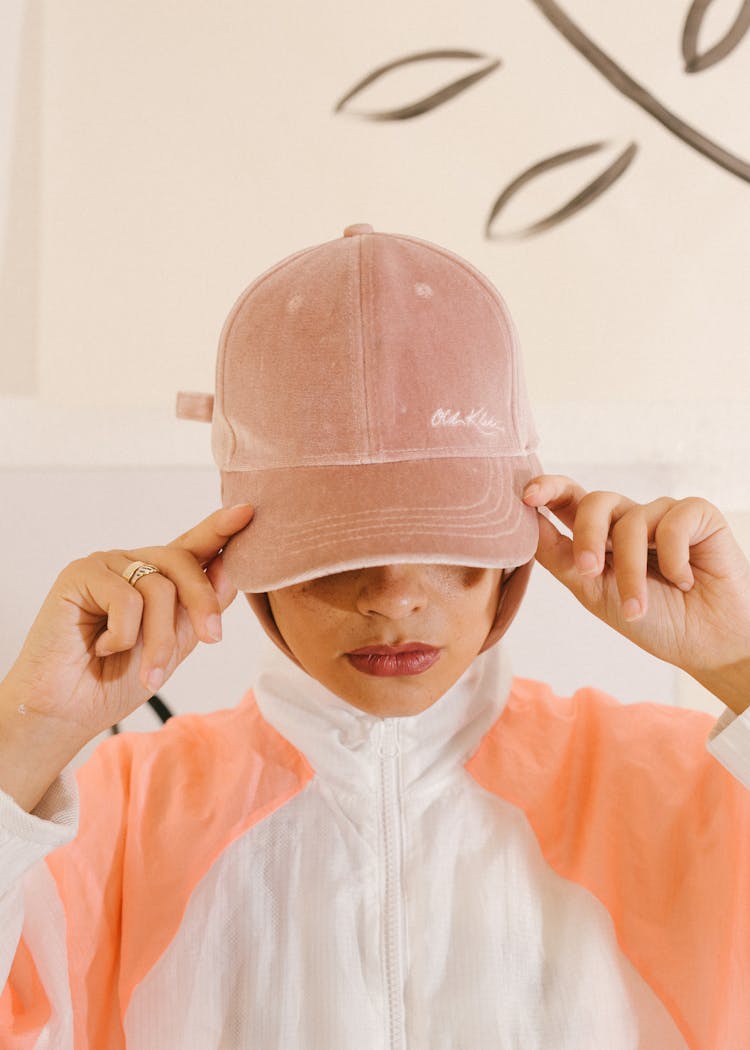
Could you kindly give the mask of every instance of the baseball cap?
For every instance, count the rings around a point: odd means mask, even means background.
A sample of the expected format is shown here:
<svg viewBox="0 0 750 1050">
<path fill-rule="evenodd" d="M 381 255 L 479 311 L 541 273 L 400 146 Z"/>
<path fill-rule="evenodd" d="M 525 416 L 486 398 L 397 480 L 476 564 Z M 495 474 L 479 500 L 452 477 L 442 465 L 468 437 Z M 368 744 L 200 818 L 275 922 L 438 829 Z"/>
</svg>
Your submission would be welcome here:
<svg viewBox="0 0 750 1050">
<path fill-rule="evenodd" d="M 402 562 L 441 563 L 510 568 L 531 563 L 538 544 L 537 512 L 522 502 L 523 485 L 543 470 L 536 454 L 538 441 L 528 401 L 517 332 L 506 303 L 489 279 L 463 258 L 436 244 L 407 235 L 377 232 L 366 222 L 348 226 L 341 237 L 295 252 L 260 275 L 240 294 L 224 323 L 219 340 L 214 394 L 178 392 L 177 417 L 212 422 L 211 450 L 220 472 L 222 506 L 250 501 L 256 510 L 249 525 L 229 539 L 222 556 L 228 576 L 238 590 L 257 594 L 346 569 Z"/>
</svg>

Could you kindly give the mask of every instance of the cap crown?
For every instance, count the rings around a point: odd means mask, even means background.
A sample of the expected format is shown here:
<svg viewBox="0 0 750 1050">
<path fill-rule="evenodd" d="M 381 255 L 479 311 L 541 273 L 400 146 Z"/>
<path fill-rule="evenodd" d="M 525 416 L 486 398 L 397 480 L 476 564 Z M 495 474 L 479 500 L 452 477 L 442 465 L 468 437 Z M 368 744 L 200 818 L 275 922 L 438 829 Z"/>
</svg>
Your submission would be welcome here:
<svg viewBox="0 0 750 1050">
<path fill-rule="evenodd" d="M 515 326 L 501 295 L 481 273 L 460 257 L 432 243 L 405 236 L 370 232 L 358 225 L 341 238 L 298 252 L 266 271 L 241 294 L 222 328 L 217 363 L 212 438 L 213 455 L 221 470 L 253 470 L 321 465 L 371 463 L 421 458 L 518 456 L 534 450 L 538 443 L 528 403 Z"/>
</svg>

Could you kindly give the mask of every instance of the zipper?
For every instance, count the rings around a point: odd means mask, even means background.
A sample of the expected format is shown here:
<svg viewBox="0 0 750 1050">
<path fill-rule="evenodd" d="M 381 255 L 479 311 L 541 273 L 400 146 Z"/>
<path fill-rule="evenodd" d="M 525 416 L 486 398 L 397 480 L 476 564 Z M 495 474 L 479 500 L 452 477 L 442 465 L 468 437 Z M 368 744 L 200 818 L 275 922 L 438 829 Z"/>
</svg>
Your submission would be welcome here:
<svg viewBox="0 0 750 1050">
<path fill-rule="evenodd" d="M 403 946 L 403 899 L 401 883 L 402 852 L 401 845 L 402 830 L 398 730 L 396 718 L 385 718 L 379 747 L 382 843 L 384 863 L 383 934 L 386 1002 L 387 1050 L 405 1050 L 403 986 L 404 982 Z"/>
</svg>

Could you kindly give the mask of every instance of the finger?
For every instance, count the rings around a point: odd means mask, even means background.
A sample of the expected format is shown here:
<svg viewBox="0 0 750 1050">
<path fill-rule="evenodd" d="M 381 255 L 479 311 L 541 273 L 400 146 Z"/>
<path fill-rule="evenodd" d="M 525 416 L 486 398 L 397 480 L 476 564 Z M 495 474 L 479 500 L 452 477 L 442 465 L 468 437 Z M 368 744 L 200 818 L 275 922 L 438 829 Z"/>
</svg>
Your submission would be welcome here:
<svg viewBox="0 0 750 1050">
<path fill-rule="evenodd" d="M 657 522 L 674 500 L 666 496 L 644 506 L 617 493 L 597 491 L 587 494 L 579 504 L 573 527 L 574 558 L 579 572 L 583 575 L 598 575 L 604 570 L 604 554 L 613 550 L 615 524 L 631 511 L 645 510 L 647 526 L 647 545 L 655 548 L 654 531 Z"/>
<path fill-rule="evenodd" d="M 689 590 L 695 581 L 691 565 L 691 547 L 696 546 L 721 528 L 727 527 L 726 519 L 714 505 L 699 497 L 688 497 L 681 500 L 673 500 L 671 508 L 661 518 L 655 529 L 655 537 L 660 573 L 683 590 Z"/>
<path fill-rule="evenodd" d="M 595 611 L 602 601 L 607 588 L 605 578 L 597 579 L 601 572 L 583 574 L 578 570 L 574 557 L 574 541 L 561 534 L 552 522 L 543 518 L 540 510 L 539 515 L 539 542 L 536 559 L 566 586 L 585 607 Z M 622 546 L 613 548 L 613 560 L 624 581 L 623 586 L 628 586 L 627 569 L 633 567 L 633 561 L 622 558 L 629 542 L 625 536 Z M 644 564 L 649 553 L 647 544 L 643 541 L 638 548 L 641 552 Z M 631 619 L 630 610 L 622 607 L 622 615 L 625 620 Z M 637 580 L 640 569 L 637 565 L 633 571 L 633 577 Z M 597 556 L 603 564 L 603 546 Z M 599 528 L 600 535 L 604 535 L 604 528 Z M 616 571 L 608 569 L 606 576 Z M 614 552 L 619 549 L 619 560 Z M 639 601 L 642 594 L 637 590 Z M 589 510 L 594 505 L 589 502 Z M 642 571 L 645 579 L 645 566 Z"/>
<path fill-rule="evenodd" d="M 209 564 L 206 569 L 206 576 L 215 590 L 222 612 L 233 602 L 239 592 L 229 579 L 223 560 L 223 555 L 219 553 Z"/>
<path fill-rule="evenodd" d="M 565 537 L 551 524 L 543 523 L 540 516 L 548 511 L 545 506 L 539 510 L 539 540 L 537 559 L 578 596 L 585 596 L 591 589 L 583 585 L 583 577 L 599 577 L 605 568 L 605 554 L 613 549 L 613 525 L 632 509 L 642 509 L 640 505 L 618 493 L 597 491 L 585 494 L 577 500 L 575 515 L 569 517 L 577 495 L 570 487 L 569 494 L 574 497 L 567 508 L 566 515 L 571 524 L 572 540 Z M 658 518 L 673 501 L 665 498 L 651 506 L 648 518 L 646 540 L 641 544 L 637 538 L 632 539 L 640 559 L 648 559 L 649 545 Z M 623 588 L 632 590 L 632 579 L 640 580 L 640 562 L 636 561 L 634 568 L 626 554 L 631 541 L 625 536 L 618 563 Z M 553 503 L 566 498 L 562 491 L 558 496 L 550 498 Z M 559 478 L 561 484 L 569 483 L 571 479 Z M 642 571 L 645 587 L 645 567 Z M 584 560 L 588 553 L 590 561 Z M 636 588 L 639 599 L 641 592 Z"/>
<path fill-rule="evenodd" d="M 589 492 L 572 478 L 562 475 L 541 475 L 531 479 L 524 490 L 524 502 L 529 506 L 547 506 L 563 524 L 575 534 L 578 510 L 583 500 L 591 501 L 593 497 L 614 507 L 625 508 L 636 505 L 634 501 L 618 493 L 610 492 Z M 528 488 L 533 485 L 538 487 L 535 492 L 529 493 Z M 576 545 L 576 554 L 587 548 Z M 611 545 L 605 544 L 605 549 L 611 549 Z"/>
<path fill-rule="evenodd" d="M 605 553 L 613 548 L 614 537 L 611 533 L 613 524 L 630 510 L 641 506 L 618 493 L 606 491 L 596 491 L 586 494 L 579 503 L 572 528 L 573 534 L 573 553 L 576 566 L 581 575 L 598 575 L 603 571 Z"/>
<path fill-rule="evenodd" d="M 154 573 L 138 581 L 136 588 L 142 591 L 144 600 L 141 625 L 142 631 L 142 650 L 139 676 L 145 688 L 154 691 L 163 683 L 168 665 L 172 662 L 176 649 L 176 635 L 175 612 L 177 590 L 172 581 L 160 573 Z M 157 672 L 158 678 L 150 678 L 152 672 Z"/>
<path fill-rule="evenodd" d="M 547 506 L 567 527 L 572 528 L 575 515 L 579 502 L 586 494 L 586 490 L 571 478 L 561 475 L 553 475 L 549 474 L 536 476 L 530 480 L 524 488 L 523 501 L 529 506 L 538 507 Z"/>
<path fill-rule="evenodd" d="M 643 506 L 636 506 L 626 511 L 615 523 L 612 529 L 613 565 L 617 587 L 621 602 L 623 618 L 628 622 L 639 619 L 646 614 L 648 601 L 646 575 L 647 567 L 649 523 Z"/>
<path fill-rule="evenodd" d="M 573 557 L 571 540 L 560 532 L 552 521 L 544 508 L 537 512 L 539 539 L 535 558 L 540 564 L 574 592 L 578 596 L 581 584 L 580 575 L 575 568 Z"/>
<path fill-rule="evenodd" d="M 656 532 L 660 523 L 676 502 L 672 497 L 662 497 L 644 505 L 634 504 L 623 512 L 611 527 L 612 563 L 618 592 L 622 606 L 624 620 L 631 621 L 645 615 L 648 608 L 648 584 L 649 556 L 654 549 L 657 553 Z M 616 508 L 612 515 L 620 513 Z"/>
<path fill-rule="evenodd" d="M 87 568 L 85 587 L 92 601 L 107 617 L 107 627 L 96 639 L 95 650 L 96 656 L 101 656 L 129 650 L 136 644 L 140 630 L 144 601 L 138 590 L 127 583 L 117 572 L 113 572 L 103 561 L 95 561 L 93 557 Z"/>
<path fill-rule="evenodd" d="M 672 511 L 668 511 L 657 525 L 655 534 L 659 571 L 667 579 L 683 590 L 687 590 L 695 583 L 689 560 L 689 539 L 679 515 L 675 515 Z"/>
<path fill-rule="evenodd" d="M 228 539 L 249 525 L 254 513 L 254 508 L 250 504 L 217 510 L 195 526 L 168 543 L 166 547 L 186 550 L 195 556 L 203 568 L 223 547 Z"/>
<path fill-rule="evenodd" d="M 583 575 L 598 575 L 603 569 L 605 552 L 612 549 L 609 534 L 612 521 L 617 519 L 627 508 L 638 505 L 632 500 L 618 493 L 605 491 L 588 492 L 579 484 L 569 477 L 561 475 L 542 475 L 533 479 L 529 484 L 539 485 L 537 491 L 530 495 L 526 486 L 524 502 L 532 506 L 547 506 L 573 533 L 573 554 L 576 566 Z"/>
<path fill-rule="evenodd" d="M 162 578 L 169 581 L 173 589 L 172 596 L 174 605 L 174 591 L 179 605 L 186 610 L 197 639 L 211 644 L 221 639 L 221 607 L 215 590 L 194 555 L 183 549 L 164 547 L 146 547 L 131 551 L 110 551 L 109 567 L 121 573 L 133 559 L 156 565 Z M 141 578 L 136 585 L 144 596 L 150 598 L 159 586 L 158 574 L 150 574 Z"/>
</svg>

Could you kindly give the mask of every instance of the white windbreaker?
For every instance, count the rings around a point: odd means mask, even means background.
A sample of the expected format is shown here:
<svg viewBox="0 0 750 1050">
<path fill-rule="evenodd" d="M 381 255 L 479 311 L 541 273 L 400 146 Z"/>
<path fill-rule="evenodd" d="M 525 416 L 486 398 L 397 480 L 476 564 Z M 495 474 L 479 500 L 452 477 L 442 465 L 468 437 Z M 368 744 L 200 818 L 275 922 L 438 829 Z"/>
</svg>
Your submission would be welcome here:
<svg viewBox="0 0 750 1050">
<path fill-rule="evenodd" d="M 63 772 L 31 815 L 0 793 L 0 1048 L 66 1050 L 536 1050 L 746 1050 L 750 1043 L 750 712 L 720 718 L 652 703 L 624 705 L 590 686 L 559 698 L 543 683 L 513 676 L 502 642 L 483 654 L 442 698 L 418 716 L 380 718 L 361 711 L 327 691 L 268 642 L 258 683 L 235 707 L 204 715 L 178 715 L 157 732 L 109 737 L 77 773 Z"/>
</svg>

